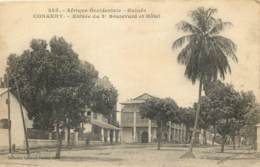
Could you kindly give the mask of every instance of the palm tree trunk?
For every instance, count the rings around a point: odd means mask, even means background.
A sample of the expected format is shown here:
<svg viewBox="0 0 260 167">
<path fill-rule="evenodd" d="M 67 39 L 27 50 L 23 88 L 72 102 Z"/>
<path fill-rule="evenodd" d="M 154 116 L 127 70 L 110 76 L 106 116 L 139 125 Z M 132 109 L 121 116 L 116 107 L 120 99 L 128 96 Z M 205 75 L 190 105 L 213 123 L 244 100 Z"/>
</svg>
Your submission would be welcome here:
<svg viewBox="0 0 260 167">
<path fill-rule="evenodd" d="M 200 79 L 199 84 L 199 93 L 198 100 L 198 104 L 196 112 L 195 119 L 194 127 L 192 133 L 191 140 L 189 148 L 189 152 L 192 152 L 195 138 L 196 131 L 199 117 L 200 108 L 200 104 L 202 89 L 202 79 Z"/>
</svg>

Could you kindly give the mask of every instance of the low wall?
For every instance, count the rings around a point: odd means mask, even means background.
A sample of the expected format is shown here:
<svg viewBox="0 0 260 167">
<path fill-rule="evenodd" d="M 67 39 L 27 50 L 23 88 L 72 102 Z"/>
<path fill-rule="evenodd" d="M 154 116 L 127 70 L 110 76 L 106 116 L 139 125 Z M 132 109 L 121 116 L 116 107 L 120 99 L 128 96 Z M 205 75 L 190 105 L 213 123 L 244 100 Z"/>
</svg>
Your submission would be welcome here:
<svg viewBox="0 0 260 167">
<path fill-rule="evenodd" d="M 52 147 L 56 147 L 57 143 L 57 140 L 52 140 L 36 139 L 30 139 L 28 140 L 29 144 L 29 147 L 31 148 L 35 148 Z M 88 145 L 86 142 L 87 141 L 83 141 L 81 140 L 76 143 L 78 144 L 74 143 L 72 146 L 78 147 L 81 146 L 87 146 L 87 145 L 91 146 L 107 144 L 111 144 L 109 143 L 105 143 L 101 141 L 89 141 Z M 0 146 L 0 150 L 7 150 L 8 148 L 8 146 Z M 14 148 L 19 149 L 23 149 L 25 148 L 25 144 L 22 146 L 17 146 Z M 62 142 L 63 146 L 66 146 L 67 144 L 67 142 L 63 140 Z"/>
<path fill-rule="evenodd" d="M 28 140 L 30 148 L 45 147 L 55 147 L 57 143 L 57 141 L 55 140 L 49 140 L 35 139 L 30 139 Z"/>
<path fill-rule="evenodd" d="M 29 139 L 29 144 L 30 148 L 48 147 L 56 147 L 57 143 L 57 140 L 50 140 L 34 139 Z M 99 145 L 106 144 L 101 141 L 89 141 L 88 145 Z M 87 146 L 86 141 L 81 141 L 82 140 L 78 141 L 79 142 L 72 144 L 75 146 Z M 63 145 L 67 145 L 66 141 L 63 140 L 62 143 Z"/>
</svg>

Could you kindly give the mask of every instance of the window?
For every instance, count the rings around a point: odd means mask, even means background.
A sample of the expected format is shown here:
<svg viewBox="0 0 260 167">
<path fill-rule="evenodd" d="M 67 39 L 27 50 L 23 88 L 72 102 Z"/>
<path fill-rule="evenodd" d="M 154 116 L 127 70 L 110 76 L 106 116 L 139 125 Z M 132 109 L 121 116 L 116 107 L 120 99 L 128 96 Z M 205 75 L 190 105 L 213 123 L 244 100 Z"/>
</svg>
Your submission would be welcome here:
<svg viewBox="0 0 260 167">
<path fill-rule="evenodd" d="M 8 129 L 8 119 L 1 119 L 0 122 L 0 129 Z"/>
</svg>

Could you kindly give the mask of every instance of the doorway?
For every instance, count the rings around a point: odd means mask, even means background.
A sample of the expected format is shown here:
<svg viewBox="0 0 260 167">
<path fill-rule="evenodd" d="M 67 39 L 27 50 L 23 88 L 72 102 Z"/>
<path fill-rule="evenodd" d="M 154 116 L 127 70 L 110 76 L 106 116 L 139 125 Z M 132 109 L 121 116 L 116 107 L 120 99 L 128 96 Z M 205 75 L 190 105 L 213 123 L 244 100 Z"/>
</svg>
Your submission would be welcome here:
<svg viewBox="0 0 260 167">
<path fill-rule="evenodd" d="M 145 131 L 143 133 L 142 131 L 141 138 L 141 143 L 148 143 L 148 133 L 149 132 Z"/>
</svg>

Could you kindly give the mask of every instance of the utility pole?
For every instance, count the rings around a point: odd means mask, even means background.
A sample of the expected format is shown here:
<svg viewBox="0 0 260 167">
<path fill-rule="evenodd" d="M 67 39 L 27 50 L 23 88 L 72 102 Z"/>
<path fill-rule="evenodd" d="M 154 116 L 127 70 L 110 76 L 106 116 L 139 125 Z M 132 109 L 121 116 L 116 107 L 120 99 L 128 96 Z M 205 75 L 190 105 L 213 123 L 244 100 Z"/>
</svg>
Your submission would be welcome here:
<svg viewBox="0 0 260 167">
<path fill-rule="evenodd" d="M 27 128 L 26 128 L 24 116 L 23 111 L 23 106 L 22 108 L 20 93 L 18 85 L 16 79 L 15 80 L 15 84 L 16 86 L 18 99 L 21 112 L 22 119 L 23 123 L 23 126 L 25 138 L 26 146 L 26 151 L 28 156 L 30 155 L 29 146 L 27 132 Z"/>
<path fill-rule="evenodd" d="M 9 81 L 9 74 L 7 71 L 6 80 L 7 78 L 6 85 L 8 90 L 7 91 L 8 98 L 7 98 L 8 114 L 8 128 L 9 144 L 9 154 L 12 155 L 12 147 L 11 132 L 11 124 L 10 111 L 11 113 L 10 108 L 10 96 Z"/>
</svg>

